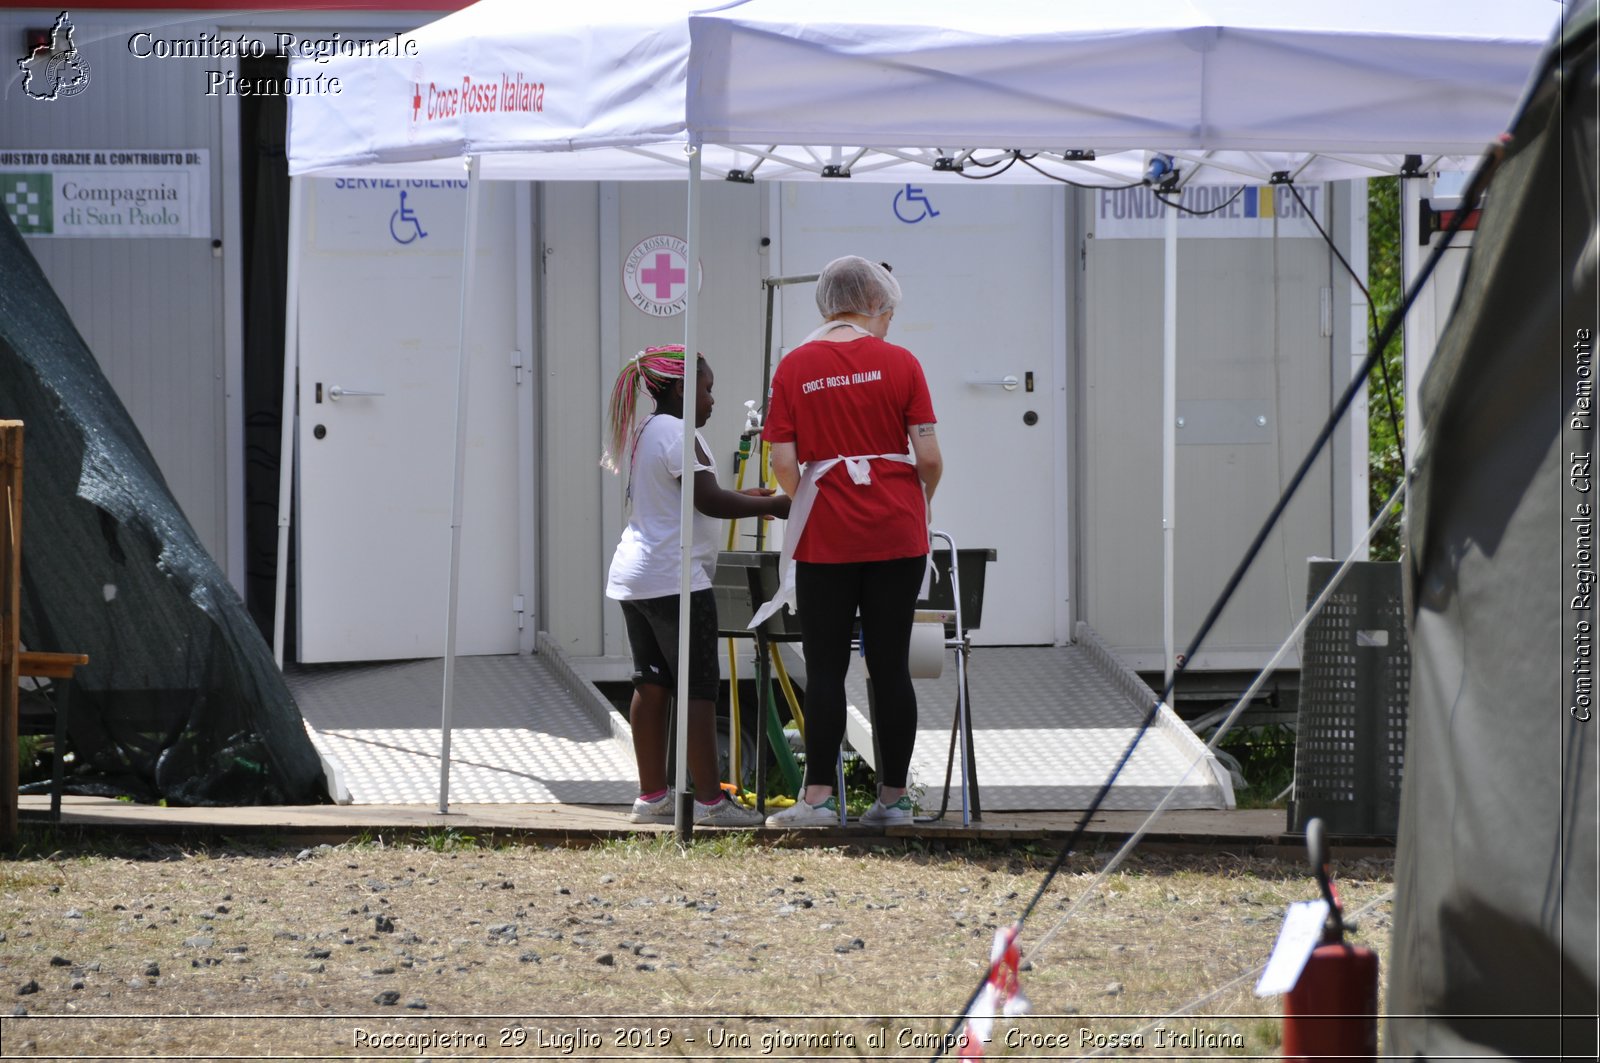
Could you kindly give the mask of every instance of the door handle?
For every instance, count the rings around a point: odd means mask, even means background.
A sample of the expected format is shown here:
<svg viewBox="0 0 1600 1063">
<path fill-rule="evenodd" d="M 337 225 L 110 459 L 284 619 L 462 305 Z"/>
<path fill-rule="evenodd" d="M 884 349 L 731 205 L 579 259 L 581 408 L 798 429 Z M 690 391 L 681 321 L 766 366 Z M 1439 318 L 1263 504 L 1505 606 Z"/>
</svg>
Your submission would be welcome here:
<svg viewBox="0 0 1600 1063">
<path fill-rule="evenodd" d="M 984 380 L 970 380 L 966 382 L 971 386 L 997 386 L 1009 391 L 1015 390 L 1020 384 L 1019 378 L 1013 374 L 1009 374 L 1000 379 Z"/>
<path fill-rule="evenodd" d="M 385 395 L 380 391 L 363 390 L 343 388 L 337 385 L 333 385 L 327 390 L 331 401 L 337 401 L 343 397 L 376 397 Z"/>
</svg>

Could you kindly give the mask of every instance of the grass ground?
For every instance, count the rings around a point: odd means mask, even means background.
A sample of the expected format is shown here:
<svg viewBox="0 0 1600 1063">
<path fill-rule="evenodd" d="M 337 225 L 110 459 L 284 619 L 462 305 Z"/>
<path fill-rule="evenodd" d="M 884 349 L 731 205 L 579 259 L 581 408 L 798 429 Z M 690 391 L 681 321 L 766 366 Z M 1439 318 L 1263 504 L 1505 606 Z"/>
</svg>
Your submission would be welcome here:
<svg viewBox="0 0 1600 1063">
<path fill-rule="evenodd" d="M 996 928 L 1010 924 L 1038 891 L 1054 853 L 1041 850 L 796 849 L 758 845 L 746 834 L 703 836 L 686 851 L 664 837 L 581 848 L 519 848 L 445 832 L 403 842 L 375 837 L 316 849 L 57 846 L 40 835 L 0 866 L 0 986 L 12 1000 L 0 1019 L 4 1054 L 53 1056 L 499 1058 L 930 1058 L 984 972 Z M 1023 983 L 1034 1013 L 998 1023 L 989 1058 L 1274 1054 L 1279 1004 L 1250 994 L 1289 903 L 1315 893 L 1302 865 L 1221 854 L 1137 855 L 1091 891 L 1106 854 L 1074 855 L 1044 893 L 1022 933 Z M 1388 863 L 1362 862 L 1341 870 L 1343 895 L 1351 911 L 1388 892 Z M 1387 903 L 1362 918 L 1355 940 L 1385 953 Z"/>
</svg>

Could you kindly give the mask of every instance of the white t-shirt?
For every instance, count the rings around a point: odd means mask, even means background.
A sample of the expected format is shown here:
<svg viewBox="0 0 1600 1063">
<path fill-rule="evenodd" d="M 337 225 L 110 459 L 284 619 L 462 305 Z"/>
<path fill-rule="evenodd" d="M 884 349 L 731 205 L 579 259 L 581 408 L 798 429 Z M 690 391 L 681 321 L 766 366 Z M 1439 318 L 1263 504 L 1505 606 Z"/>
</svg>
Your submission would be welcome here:
<svg viewBox="0 0 1600 1063">
<path fill-rule="evenodd" d="M 609 598 L 621 600 L 646 599 L 678 594 L 681 587 L 680 521 L 683 420 L 669 414 L 655 414 L 640 428 L 631 451 L 631 505 L 629 519 L 611 563 L 606 594 Z M 719 551 L 717 544 L 720 520 L 694 511 L 694 544 L 690 591 L 710 589 Z M 695 470 L 716 473 L 715 458 L 701 465 L 697 458 Z M 694 434 L 702 452 L 712 454 L 698 431 Z"/>
</svg>

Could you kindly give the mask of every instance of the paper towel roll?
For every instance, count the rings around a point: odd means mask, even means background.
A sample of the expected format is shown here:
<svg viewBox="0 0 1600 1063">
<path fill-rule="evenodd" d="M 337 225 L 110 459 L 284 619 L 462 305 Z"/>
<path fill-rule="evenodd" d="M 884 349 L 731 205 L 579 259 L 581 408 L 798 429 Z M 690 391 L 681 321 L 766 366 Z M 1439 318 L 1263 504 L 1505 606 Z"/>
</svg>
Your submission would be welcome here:
<svg viewBox="0 0 1600 1063">
<path fill-rule="evenodd" d="M 945 633 L 943 623 L 913 623 L 909 651 L 910 674 L 914 678 L 937 678 L 941 675 L 945 654 Z"/>
</svg>

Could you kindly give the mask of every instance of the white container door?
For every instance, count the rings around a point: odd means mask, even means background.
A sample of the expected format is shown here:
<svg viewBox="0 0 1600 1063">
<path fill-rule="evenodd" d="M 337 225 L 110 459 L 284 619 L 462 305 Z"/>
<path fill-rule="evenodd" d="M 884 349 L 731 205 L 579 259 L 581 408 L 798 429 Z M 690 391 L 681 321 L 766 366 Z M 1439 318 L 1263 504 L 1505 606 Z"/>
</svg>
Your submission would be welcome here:
<svg viewBox="0 0 1600 1063">
<path fill-rule="evenodd" d="M 395 182 L 314 180 L 303 183 L 307 194 L 301 284 L 297 510 L 298 660 L 303 663 L 436 657 L 444 654 L 450 541 L 457 357 L 466 182 Z M 472 295 L 471 371 L 459 599 L 458 653 L 469 655 L 518 652 L 518 631 L 513 606 L 518 577 L 517 388 L 510 355 L 516 345 L 514 189 L 489 182 L 483 186 L 475 290 Z"/>
<path fill-rule="evenodd" d="M 999 558 L 988 566 L 982 623 L 973 641 L 991 645 L 1051 644 L 1066 641 L 1064 528 L 1058 539 L 1058 499 L 1065 490 L 1064 429 L 1065 302 L 1063 192 L 1048 188 L 863 185 L 790 183 L 781 189 L 781 274 L 811 275 L 836 256 L 854 254 L 889 263 L 905 294 L 887 339 L 911 350 L 923 365 L 932 396 L 946 468 L 933 505 L 933 526 L 954 536 L 959 547 L 993 547 Z M 782 345 L 791 350 L 819 323 L 812 284 L 785 288 Z"/>
</svg>

